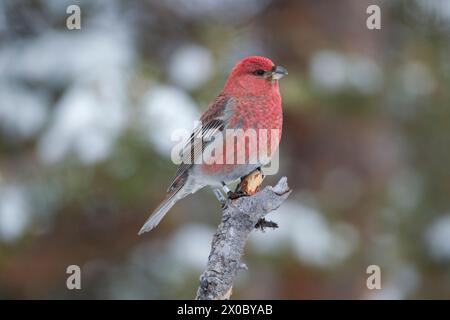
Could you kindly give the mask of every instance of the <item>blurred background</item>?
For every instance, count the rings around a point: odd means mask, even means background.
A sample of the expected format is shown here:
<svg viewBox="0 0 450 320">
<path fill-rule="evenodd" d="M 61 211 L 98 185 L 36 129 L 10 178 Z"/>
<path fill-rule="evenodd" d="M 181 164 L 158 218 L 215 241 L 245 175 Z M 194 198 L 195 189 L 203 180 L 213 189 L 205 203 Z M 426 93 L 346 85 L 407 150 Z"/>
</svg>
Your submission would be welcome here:
<svg viewBox="0 0 450 320">
<path fill-rule="evenodd" d="M 138 237 L 137 232 L 162 197 L 177 167 L 170 161 L 171 132 L 182 127 L 191 130 L 195 120 L 222 87 L 232 65 L 247 55 L 265 55 L 289 70 L 289 76 L 281 80 L 285 124 L 280 152 L 281 171 L 264 182 L 271 185 L 285 174 L 293 191 L 288 201 L 268 218 L 279 223 L 280 229 L 252 233 L 243 260 L 250 270 L 239 274 L 232 297 L 236 299 L 326 299 L 330 298 L 373 299 L 450 298 L 450 0 L 387 1 L 187 0 L 98 0 L 94 1 L 36 0 L 0 0 L 0 298 L 101 299 L 140 299 L 193 298 L 208 257 L 212 236 L 222 215 L 213 193 L 208 188 L 177 204 L 154 232 Z M 66 8 L 73 3 L 81 7 L 81 30 L 66 29 Z M 373 263 L 381 267 L 381 290 L 366 289 L 366 268 Z M 66 289 L 67 265 L 80 265 L 82 291 Z M 381 7 L 381 30 L 366 29 L 367 8 L 372 3 Z"/>
</svg>

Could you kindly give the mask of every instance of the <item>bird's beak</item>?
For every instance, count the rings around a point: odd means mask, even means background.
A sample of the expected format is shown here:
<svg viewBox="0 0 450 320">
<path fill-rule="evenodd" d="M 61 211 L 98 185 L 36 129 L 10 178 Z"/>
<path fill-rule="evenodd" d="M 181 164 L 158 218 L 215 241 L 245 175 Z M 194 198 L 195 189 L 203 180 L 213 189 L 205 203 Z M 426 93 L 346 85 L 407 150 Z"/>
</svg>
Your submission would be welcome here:
<svg viewBox="0 0 450 320">
<path fill-rule="evenodd" d="M 280 66 L 275 66 L 272 71 L 271 75 L 271 79 L 274 80 L 278 80 L 285 76 L 286 75 L 288 75 L 288 73 L 286 69 L 284 67 Z"/>
</svg>

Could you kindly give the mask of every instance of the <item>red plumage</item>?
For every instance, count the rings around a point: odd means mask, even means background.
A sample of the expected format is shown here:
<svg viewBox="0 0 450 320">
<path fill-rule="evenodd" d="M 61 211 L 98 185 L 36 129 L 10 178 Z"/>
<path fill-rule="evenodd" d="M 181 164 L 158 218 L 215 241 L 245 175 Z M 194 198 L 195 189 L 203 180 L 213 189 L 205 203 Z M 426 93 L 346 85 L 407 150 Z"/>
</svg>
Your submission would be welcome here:
<svg viewBox="0 0 450 320">
<path fill-rule="evenodd" d="M 267 141 L 267 157 L 271 157 L 278 147 L 282 131 L 282 116 L 281 97 L 279 91 L 278 79 L 287 74 L 284 68 L 275 66 L 271 60 L 265 57 L 253 56 L 241 60 L 232 70 L 223 90 L 209 106 L 200 119 L 202 126 L 196 129 L 191 137 L 190 141 L 183 150 L 182 162 L 163 202 L 153 213 L 141 229 L 140 234 L 150 230 L 156 226 L 168 211 L 177 201 L 207 185 L 215 187 L 231 182 L 249 173 L 265 163 L 251 161 L 260 150 L 260 144 Z M 251 143 L 239 143 L 234 140 L 227 145 L 227 136 L 239 129 L 249 133 L 251 128 L 256 135 L 249 135 L 247 141 L 254 142 L 258 148 L 250 148 Z"/>
</svg>

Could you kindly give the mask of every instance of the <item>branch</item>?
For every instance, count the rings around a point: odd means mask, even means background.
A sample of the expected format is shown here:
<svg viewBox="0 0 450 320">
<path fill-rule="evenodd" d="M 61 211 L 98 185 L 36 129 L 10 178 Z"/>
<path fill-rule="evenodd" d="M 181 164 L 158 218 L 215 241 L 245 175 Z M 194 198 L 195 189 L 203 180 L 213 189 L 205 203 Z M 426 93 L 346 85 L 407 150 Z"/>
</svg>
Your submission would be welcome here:
<svg viewBox="0 0 450 320">
<path fill-rule="evenodd" d="M 277 227 L 273 222 L 268 222 L 263 219 L 265 215 L 279 207 L 287 198 L 291 192 L 288 186 L 286 177 L 282 177 L 275 187 L 268 186 L 261 191 L 251 196 L 241 197 L 235 200 L 227 200 L 223 214 L 222 220 L 213 238 L 211 250 L 208 260 L 207 267 L 200 278 L 200 286 L 198 290 L 196 299 L 201 300 L 219 300 L 228 299 L 231 295 L 233 283 L 238 271 L 247 267 L 240 262 L 246 241 L 249 235 L 257 226 L 262 229 L 264 226 L 269 227 Z M 259 190 L 259 184 L 255 189 Z M 257 179 L 261 183 L 262 179 Z"/>
</svg>

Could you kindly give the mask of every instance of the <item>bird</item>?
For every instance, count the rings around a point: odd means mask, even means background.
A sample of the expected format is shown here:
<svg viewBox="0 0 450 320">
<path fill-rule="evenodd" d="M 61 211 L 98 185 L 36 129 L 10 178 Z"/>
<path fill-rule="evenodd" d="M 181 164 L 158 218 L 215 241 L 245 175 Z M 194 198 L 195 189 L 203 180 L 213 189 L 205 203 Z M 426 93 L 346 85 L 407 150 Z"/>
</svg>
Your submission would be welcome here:
<svg viewBox="0 0 450 320">
<path fill-rule="evenodd" d="M 270 59 L 262 56 L 249 56 L 239 61 L 232 69 L 221 92 L 209 105 L 207 109 L 200 117 L 200 123 L 193 131 L 180 153 L 180 164 L 164 199 L 148 218 L 138 233 L 140 235 L 155 228 L 176 202 L 209 185 L 222 204 L 224 200 L 221 190 L 228 194 L 232 194 L 226 184 L 234 182 L 266 164 L 277 149 L 281 139 L 283 120 L 282 103 L 278 80 L 289 73 L 284 67 L 275 65 Z M 239 144 L 239 139 L 232 136 L 234 131 L 245 132 L 255 131 L 257 135 L 244 136 L 244 144 Z M 266 150 L 267 157 L 255 157 L 255 153 L 260 151 L 260 144 L 266 142 Z M 258 151 L 249 147 L 250 142 L 256 143 Z"/>
</svg>

